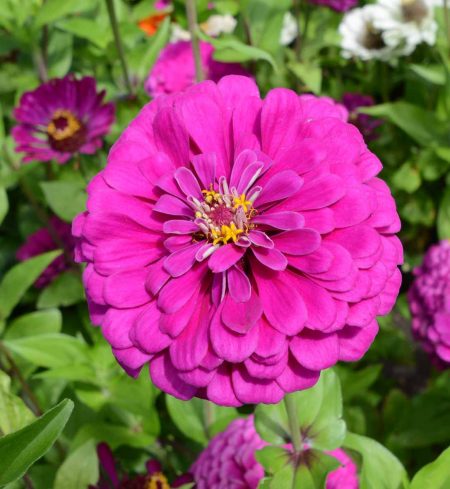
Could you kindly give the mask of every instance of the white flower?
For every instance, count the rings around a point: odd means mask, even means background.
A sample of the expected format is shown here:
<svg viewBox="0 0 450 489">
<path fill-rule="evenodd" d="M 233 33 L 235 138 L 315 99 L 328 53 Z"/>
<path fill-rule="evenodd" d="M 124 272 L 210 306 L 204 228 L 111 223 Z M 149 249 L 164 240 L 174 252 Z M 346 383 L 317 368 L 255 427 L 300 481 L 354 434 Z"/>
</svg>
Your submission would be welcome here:
<svg viewBox="0 0 450 489">
<path fill-rule="evenodd" d="M 214 37 L 218 36 L 222 33 L 232 33 L 236 27 L 237 23 L 236 19 L 230 14 L 224 15 L 211 15 L 207 20 L 207 21 L 201 24 L 200 27 L 204 33 L 210 36 Z"/>
<path fill-rule="evenodd" d="M 342 37 L 341 44 L 343 58 L 358 58 L 364 60 L 378 59 L 385 61 L 390 61 L 402 54 L 399 50 L 388 44 L 384 41 L 383 32 L 374 25 L 377 12 L 377 6 L 373 5 L 368 5 L 361 8 L 357 8 L 349 11 L 345 14 L 339 27 L 339 31 Z"/>
<path fill-rule="evenodd" d="M 291 12 L 286 12 L 283 18 L 283 22 L 279 41 L 281 45 L 286 46 L 292 43 L 294 39 L 298 36 L 298 25 L 297 21 Z"/>
<path fill-rule="evenodd" d="M 389 46 L 396 47 L 403 46 L 404 54 L 410 54 L 415 50 L 416 46 L 424 42 L 430 45 L 434 44 L 436 40 L 437 24 L 434 18 L 434 7 L 436 0 L 378 0 L 375 11 L 375 18 L 374 23 L 375 27 L 382 31 L 384 40 Z"/>
<path fill-rule="evenodd" d="M 182 28 L 179 24 L 173 23 L 171 25 L 171 31 L 170 42 L 173 43 L 180 41 L 187 41 L 191 39 L 190 32 Z"/>
</svg>

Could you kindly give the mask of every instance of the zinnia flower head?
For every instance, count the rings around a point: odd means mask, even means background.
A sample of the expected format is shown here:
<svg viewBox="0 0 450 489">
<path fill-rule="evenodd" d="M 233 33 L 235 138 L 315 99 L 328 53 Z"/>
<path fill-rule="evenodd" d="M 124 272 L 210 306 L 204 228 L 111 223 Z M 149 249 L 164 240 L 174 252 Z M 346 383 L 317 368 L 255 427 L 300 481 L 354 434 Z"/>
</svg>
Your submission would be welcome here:
<svg viewBox="0 0 450 489">
<path fill-rule="evenodd" d="M 424 42 L 430 45 L 434 45 L 436 40 L 436 35 L 438 27 L 434 17 L 434 0 L 379 0 L 374 9 L 375 13 L 374 24 L 376 28 L 382 31 L 385 43 L 395 49 L 402 48 L 402 55 L 408 55 L 412 53 L 418 45 Z"/>
<path fill-rule="evenodd" d="M 75 241 L 71 233 L 71 226 L 54 215 L 50 220 L 50 228 L 45 227 L 40 229 L 29 236 L 26 241 L 17 251 L 16 256 L 19 261 L 24 261 L 35 256 L 54 250 L 58 249 L 63 245 L 67 253 L 72 254 L 75 246 Z M 54 259 L 50 264 L 42 273 L 35 282 L 35 286 L 39 288 L 43 288 L 54 280 L 61 273 L 69 269 L 71 265 L 63 254 Z"/>
<path fill-rule="evenodd" d="M 421 343 L 424 349 L 430 356 L 435 364 L 441 368 L 450 368 L 450 244 L 448 240 L 444 240 L 439 243 L 430 247 L 425 256 L 422 265 L 414 270 L 415 279 L 410 289 L 408 297 L 412 316 L 412 327 L 414 335 Z"/>
<path fill-rule="evenodd" d="M 367 114 L 361 113 L 357 110 L 361 107 L 369 107 L 375 104 L 374 98 L 369 95 L 365 95 L 357 93 L 345 93 L 342 99 L 343 104 L 349 112 L 349 121 L 357 127 L 363 135 L 366 141 L 374 141 L 378 136 L 376 129 L 384 122 L 381 120 L 373 117 Z"/>
<path fill-rule="evenodd" d="M 167 94 L 173 94 L 184 90 L 195 83 L 195 67 L 191 41 L 179 41 L 177 42 L 168 44 L 162 51 L 158 59 L 150 72 L 145 84 L 145 89 L 150 96 L 154 98 L 160 95 Z M 206 78 L 218 82 L 223 76 L 232 74 L 243 75 L 247 75 L 246 71 L 238 64 L 217 62 L 213 58 L 214 47 L 210 44 L 201 40 L 200 49 L 202 63 Z"/>
<path fill-rule="evenodd" d="M 254 427 L 253 416 L 246 419 L 237 419 L 230 424 L 225 431 L 215 436 L 210 442 L 193 465 L 190 470 L 196 484 L 194 489 L 220 489 L 225 488 L 256 489 L 260 481 L 264 476 L 264 469 L 256 459 L 255 452 L 268 444 L 261 439 Z M 358 489 L 357 467 L 350 457 L 340 448 L 327 453 L 339 461 L 341 466 L 329 474 L 326 481 L 326 489 Z"/>
<path fill-rule="evenodd" d="M 109 131 L 110 127 L 114 120 L 115 109 L 113 103 L 103 103 L 105 91 L 97 92 L 95 79 L 91 77 L 84 77 L 77 80 L 72 74 L 60 79 L 53 79 L 34 90 L 23 94 L 13 114 L 19 124 L 13 128 L 12 134 L 16 142 L 16 151 L 25 153 L 23 162 L 54 160 L 61 164 L 66 162 L 75 153 L 94 154 L 102 145 L 102 139 Z"/>
<path fill-rule="evenodd" d="M 308 0 L 313 4 L 324 6 L 326 6 L 336 11 L 340 12 L 344 12 L 354 7 L 358 4 L 358 0 Z"/>
<path fill-rule="evenodd" d="M 110 448 L 106 443 L 100 443 L 97 447 L 97 452 L 101 470 L 101 475 L 100 479 L 96 485 L 90 485 L 88 489 L 167 489 L 179 487 L 189 479 L 183 476 L 170 485 L 167 478 L 162 471 L 161 464 L 155 460 L 149 460 L 146 464 L 146 473 L 132 477 L 127 474 L 121 474 L 118 465 Z"/>
<path fill-rule="evenodd" d="M 228 76 L 216 84 L 207 80 L 176 96 L 158 98 L 145 107 L 111 150 L 106 168 L 89 183 L 88 210 L 74 221 L 73 232 L 78 239 L 77 259 L 88 263 L 83 277 L 94 324 L 100 324 L 119 362 L 132 375 L 149 362 L 152 381 L 161 389 L 184 400 L 197 395 L 223 405 L 280 401 L 286 393 L 312 387 L 322 371 L 340 361 L 360 360 L 378 332 L 376 316 L 389 313 L 396 299 L 401 279 L 397 266 L 402 260 L 402 247 L 395 233 L 401 228 L 394 201 L 386 184 L 376 176 L 382 168 L 380 161 L 368 150 L 358 129 L 343 121 L 337 106 L 312 96 L 300 97 L 289 89 L 274 89 L 262 100 L 255 82 L 248 77 Z"/>
</svg>

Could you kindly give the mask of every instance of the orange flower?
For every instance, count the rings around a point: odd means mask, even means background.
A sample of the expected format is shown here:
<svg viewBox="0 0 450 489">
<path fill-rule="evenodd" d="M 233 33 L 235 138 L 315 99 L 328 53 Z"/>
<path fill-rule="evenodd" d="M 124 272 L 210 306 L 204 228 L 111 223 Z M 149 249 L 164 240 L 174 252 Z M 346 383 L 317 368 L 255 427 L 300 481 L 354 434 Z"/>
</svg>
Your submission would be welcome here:
<svg viewBox="0 0 450 489">
<path fill-rule="evenodd" d="M 149 36 L 153 36 L 158 30 L 159 26 L 168 15 L 168 13 L 155 13 L 143 19 L 138 22 L 138 27 Z"/>
</svg>

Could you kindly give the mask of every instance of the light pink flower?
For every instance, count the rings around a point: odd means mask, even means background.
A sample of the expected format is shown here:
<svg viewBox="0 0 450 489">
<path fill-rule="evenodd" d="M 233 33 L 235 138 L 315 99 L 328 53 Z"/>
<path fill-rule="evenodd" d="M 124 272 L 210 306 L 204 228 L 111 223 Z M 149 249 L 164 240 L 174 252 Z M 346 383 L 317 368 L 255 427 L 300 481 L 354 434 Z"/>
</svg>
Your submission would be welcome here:
<svg viewBox="0 0 450 489">
<path fill-rule="evenodd" d="M 191 43 L 190 41 L 180 41 L 168 44 L 162 51 L 158 59 L 149 74 L 145 84 L 145 89 L 152 98 L 165 94 L 173 94 L 184 90 L 195 83 L 195 66 Z M 216 82 L 224 76 L 233 74 L 238 75 L 249 75 L 239 64 L 218 62 L 213 59 L 214 48 L 211 44 L 201 41 L 200 44 L 200 50 L 205 77 Z"/>
<path fill-rule="evenodd" d="M 217 83 L 205 81 L 178 95 L 157 98 L 143 109 L 111 150 L 106 168 L 89 184 L 88 210 L 73 223 L 73 234 L 78 238 L 77 259 L 88 263 L 83 277 L 94 324 L 100 324 L 119 362 L 130 374 L 137 374 L 143 365 L 150 364 L 150 376 L 159 388 L 184 400 L 197 395 L 223 405 L 281 401 L 285 393 L 312 387 L 322 371 L 340 361 L 357 361 L 364 355 L 378 331 L 376 316 L 388 313 L 396 300 L 402 276 L 396 266 L 402 261 L 402 246 L 395 234 L 401 228 L 394 201 L 386 184 L 377 177 L 382 164 L 367 148 L 357 128 L 343 121 L 332 104 L 310 97 L 306 99 L 287 89 L 273 89 L 263 101 L 253 80 L 230 75 Z"/>
<path fill-rule="evenodd" d="M 254 427 L 253 415 L 246 419 L 238 419 L 232 422 L 225 431 L 215 436 L 200 455 L 190 470 L 195 482 L 195 489 L 220 489 L 225 488 L 256 489 L 260 481 L 264 476 L 264 469 L 256 459 L 255 452 L 268 444 L 260 438 Z M 329 474 L 326 481 L 326 489 L 359 489 L 356 463 L 340 448 L 327 453 L 340 461 L 341 466 Z"/>
</svg>

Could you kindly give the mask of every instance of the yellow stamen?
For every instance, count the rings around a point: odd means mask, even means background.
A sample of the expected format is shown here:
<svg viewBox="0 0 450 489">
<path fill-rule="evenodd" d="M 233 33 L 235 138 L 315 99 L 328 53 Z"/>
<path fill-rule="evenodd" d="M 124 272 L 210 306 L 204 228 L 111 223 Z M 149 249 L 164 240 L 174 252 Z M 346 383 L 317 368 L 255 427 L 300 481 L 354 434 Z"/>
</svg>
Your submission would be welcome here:
<svg viewBox="0 0 450 489">
<path fill-rule="evenodd" d="M 236 209 L 240 207 L 242 207 L 245 213 L 247 213 L 252 207 L 252 202 L 248 200 L 247 199 L 245 195 L 246 194 L 241 194 L 240 197 L 234 197 L 234 208 Z"/>
<path fill-rule="evenodd" d="M 229 226 L 227 225 L 222 225 L 220 231 L 212 230 L 211 234 L 214 239 L 213 241 L 213 245 L 216 245 L 220 243 L 226 244 L 230 241 L 237 242 L 240 234 L 244 233 L 244 229 L 238 229 L 233 221 Z"/>
<path fill-rule="evenodd" d="M 48 134 L 55 140 L 60 141 L 68 138 L 72 136 L 81 128 L 81 124 L 71 112 L 67 110 L 62 109 L 58 109 L 53 113 L 52 121 L 48 124 L 47 129 Z M 54 121 L 60 118 L 64 118 L 67 124 L 63 129 L 58 129 Z"/>
<path fill-rule="evenodd" d="M 170 486 L 166 477 L 162 473 L 158 472 L 158 473 L 153 474 L 148 481 L 146 486 L 145 489 L 170 489 Z"/>
<path fill-rule="evenodd" d="M 205 196 L 204 198 L 206 202 L 210 204 L 214 201 L 218 201 L 220 197 L 220 194 L 217 192 L 211 189 L 212 190 L 202 190 L 202 192 Z"/>
</svg>

